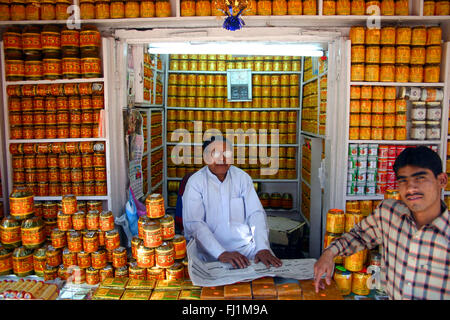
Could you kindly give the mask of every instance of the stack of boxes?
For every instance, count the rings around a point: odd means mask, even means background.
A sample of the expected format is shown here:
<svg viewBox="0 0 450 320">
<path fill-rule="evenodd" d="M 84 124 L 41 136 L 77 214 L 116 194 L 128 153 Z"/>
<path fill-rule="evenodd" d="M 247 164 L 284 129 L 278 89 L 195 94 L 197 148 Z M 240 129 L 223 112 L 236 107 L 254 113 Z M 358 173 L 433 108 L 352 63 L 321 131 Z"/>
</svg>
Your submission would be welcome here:
<svg viewBox="0 0 450 320">
<path fill-rule="evenodd" d="M 349 147 L 348 173 L 347 184 L 347 195 L 375 195 L 376 193 L 378 150 L 378 145 L 374 144 L 350 144 Z"/>
</svg>

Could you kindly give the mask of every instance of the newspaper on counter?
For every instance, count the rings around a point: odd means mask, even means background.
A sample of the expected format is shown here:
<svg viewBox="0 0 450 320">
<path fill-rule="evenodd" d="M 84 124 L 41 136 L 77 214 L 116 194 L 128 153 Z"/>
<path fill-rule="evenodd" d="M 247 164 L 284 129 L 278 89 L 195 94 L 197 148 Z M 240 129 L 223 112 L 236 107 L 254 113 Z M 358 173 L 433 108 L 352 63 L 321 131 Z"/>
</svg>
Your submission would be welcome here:
<svg viewBox="0 0 450 320">
<path fill-rule="evenodd" d="M 217 286 L 231 284 L 242 281 L 249 281 L 266 276 L 287 278 L 291 278 L 301 280 L 313 279 L 314 275 L 314 264 L 317 259 L 282 259 L 283 266 L 277 268 L 272 266 L 268 268 L 261 262 L 257 263 L 251 262 L 249 267 L 241 269 L 233 268 L 231 264 L 219 262 L 204 262 L 199 259 L 195 238 L 188 243 L 187 249 L 188 261 L 188 268 L 190 277 L 194 285 L 199 286 Z"/>
</svg>

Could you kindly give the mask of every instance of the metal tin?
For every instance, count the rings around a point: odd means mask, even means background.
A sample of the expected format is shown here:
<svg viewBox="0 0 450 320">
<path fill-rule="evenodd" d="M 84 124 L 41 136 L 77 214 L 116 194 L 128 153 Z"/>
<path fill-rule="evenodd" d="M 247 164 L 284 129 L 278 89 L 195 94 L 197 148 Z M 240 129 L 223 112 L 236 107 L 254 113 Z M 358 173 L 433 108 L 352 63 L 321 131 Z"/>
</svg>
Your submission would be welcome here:
<svg viewBox="0 0 450 320">
<path fill-rule="evenodd" d="M 99 228 L 99 212 L 96 210 L 89 210 L 86 216 L 86 226 L 88 230 L 98 230 Z"/>
<path fill-rule="evenodd" d="M 120 238 L 119 234 L 117 230 L 110 230 L 112 231 L 107 231 L 105 234 L 105 246 L 106 250 L 111 251 L 119 247 L 120 245 Z"/>
<path fill-rule="evenodd" d="M 161 268 L 168 268 L 174 264 L 174 260 L 175 254 L 174 249 L 172 243 L 168 242 L 163 242 L 162 245 L 155 249 L 155 260 L 156 266 L 160 267 Z"/>
<path fill-rule="evenodd" d="M 102 211 L 99 217 L 99 224 L 100 230 L 104 231 L 108 231 L 113 230 L 115 225 L 114 222 L 114 217 L 112 212 L 110 211 Z"/>
<path fill-rule="evenodd" d="M 101 249 L 99 250 L 91 253 L 91 261 L 92 267 L 99 270 L 105 268 L 107 265 L 107 254 L 105 250 Z"/>
</svg>

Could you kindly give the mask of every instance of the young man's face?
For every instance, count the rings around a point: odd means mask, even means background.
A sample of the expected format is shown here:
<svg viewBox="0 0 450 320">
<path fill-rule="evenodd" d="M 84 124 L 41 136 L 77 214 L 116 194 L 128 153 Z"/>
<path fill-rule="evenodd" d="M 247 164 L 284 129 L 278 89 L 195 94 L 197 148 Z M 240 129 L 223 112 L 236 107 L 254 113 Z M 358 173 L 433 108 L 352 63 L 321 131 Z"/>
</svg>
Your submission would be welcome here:
<svg viewBox="0 0 450 320">
<path fill-rule="evenodd" d="M 205 160 L 211 172 L 217 175 L 222 175 L 226 174 L 232 163 L 233 157 L 232 150 L 226 142 L 219 141 L 215 142 L 212 142 L 205 151 Z"/>
<path fill-rule="evenodd" d="M 440 199 L 441 191 L 447 184 L 447 175 L 444 173 L 440 173 L 437 178 L 431 170 L 415 166 L 407 165 L 407 166 L 400 168 L 397 173 L 397 180 L 399 187 L 399 192 L 402 200 L 409 208 L 413 212 L 423 212 L 435 207 L 440 207 Z"/>
</svg>

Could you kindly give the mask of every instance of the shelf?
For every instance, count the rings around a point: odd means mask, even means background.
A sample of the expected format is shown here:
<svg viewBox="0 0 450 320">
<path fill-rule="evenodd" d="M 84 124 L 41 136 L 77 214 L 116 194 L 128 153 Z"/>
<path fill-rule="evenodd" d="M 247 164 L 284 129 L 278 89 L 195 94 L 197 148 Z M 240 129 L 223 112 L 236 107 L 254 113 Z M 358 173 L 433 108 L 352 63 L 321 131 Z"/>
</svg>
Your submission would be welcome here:
<svg viewBox="0 0 450 320">
<path fill-rule="evenodd" d="M 153 153 L 153 152 L 158 150 L 162 148 L 163 146 L 164 145 L 159 145 L 161 146 L 156 147 L 152 149 L 151 148 L 151 153 Z"/>
<path fill-rule="evenodd" d="M 381 144 L 402 145 L 436 145 L 440 144 L 440 140 L 433 140 L 429 141 L 423 140 L 348 140 L 349 145 L 350 144 Z"/>
<path fill-rule="evenodd" d="M 252 178 L 253 182 L 257 182 L 274 183 L 296 183 L 299 181 L 296 179 L 253 179 Z M 179 178 L 167 177 L 167 180 L 180 181 L 183 179 L 181 178 Z"/>
<path fill-rule="evenodd" d="M 375 195 L 347 195 L 345 196 L 345 200 L 350 201 L 355 201 L 372 200 L 382 200 L 384 199 L 384 195 L 382 194 L 377 194 Z"/>
<path fill-rule="evenodd" d="M 81 78 L 77 79 L 68 79 L 46 80 L 38 80 L 30 81 L 32 80 L 18 81 L 6 81 L 6 86 L 11 85 L 18 85 L 49 84 L 54 84 L 75 83 L 84 83 L 99 82 L 103 82 L 105 78 Z"/>
<path fill-rule="evenodd" d="M 304 131 L 301 131 L 301 134 L 304 135 L 305 135 L 318 138 L 324 139 L 327 138 L 323 135 L 316 134 Z"/>
<path fill-rule="evenodd" d="M 389 86 L 404 87 L 402 86 L 409 87 L 444 87 L 445 83 L 441 82 L 437 83 L 418 83 L 408 82 L 404 83 L 394 82 L 350 82 L 350 85 L 367 86 Z"/>
<path fill-rule="evenodd" d="M 62 196 L 48 196 L 42 197 L 38 196 L 34 196 L 34 200 L 37 201 L 60 201 L 62 198 Z M 76 196 L 77 200 L 109 200 L 109 197 L 107 196 Z"/>
<path fill-rule="evenodd" d="M 136 102 L 135 101 L 134 106 L 138 108 L 149 109 L 164 109 L 164 105 L 162 104 L 157 104 L 159 105 L 153 104 L 149 104 Z M 147 110 L 143 110 L 141 111 L 145 111 Z"/>
<path fill-rule="evenodd" d="M 225 16 L 209 16 L 179 17 L 174 17 L 131 18 L 117 19 L 93 19 L 79 20 L 83 24 L 92 24 L 102 28 L 143 29 L 163 27 L 166 28 L 186 28 L 194 25 L 199 28 L 204 27 L 218 27 L 222 28 Z M 313 26 L 318 27 L 348 26 L 356 24 L 366 25 L 370 15 L 350 15 L 342 16 L 336 15 L 332 16 L 316 15 L 286 15 L 284 16 L 242 16 L 246 27 L 301 27 L 299 26 L 309 27 Z M 404 24 L 408 23 L 417 25 L 443 22 L 449 20 L 450 16 L 411 16 L 379 16 L 380 22 L 396 22 Z M 11 25 L 48 24 L 55 24 L 64 25 L 68 22 L 65 20 L 31 20 L 27 21 L 0 21 L 0 26 L 6 27 Z"/>
<path fill-rule="evenodd" d="M 169 74 L 173 73 L 177 73 L 195 74 L 227 74 L 227 72 L 225 71 L 199 71 L 181 70 L 169 70 L 168 72 Z"/>
<path fill-rule="evenodd" d="M 318 78 L 316 75 L 315 77 L 306 81 L 302 82 L 302 85 L 305 85 L 313 82 L 318 80 Z"/>
<path fill-rule="evenodd" d="M 159 183 L 154 186 L 151 187 L 151 189 L 152 191 L 159 187 L 163 184 L 163 181 L 160 181 Z"/>
<path fill-rule="evenodd" d="M 165 109 L 170 110 L 179 110 L 210 111 L 300 111 L 300 108 L 202 108 L 182 107 L 168 107 Z"/>
<path fill-rule="evenodd" d="M 307 181 L 306 181 L 302 179 L 301 178 L 301 182 L 306 184 L 309 188 L 310 190 L 311 188 L 310 182 L 309 184 Z"/>
<path fill-rule="evenodd" d="M 66 139 L 41 139 L 21 140 L 12 140 L 6 141 L 10 144 L 15 143 L 42 143 L 63 142 L 92 142 L 101 141 L 105 142 L 108 140 L 105 138 L 70 138 Z"/>
<path fill-rule="evenodd" d="M 298 144 L 233 144 L 233 147 L 297 147 L 300 145 Z M 192 143 L 170 142 L 166 142 L 166 145 L 170 145 L 189 146 L 201 146 L 204 144 L 200 143 Z"/>
</svg>

